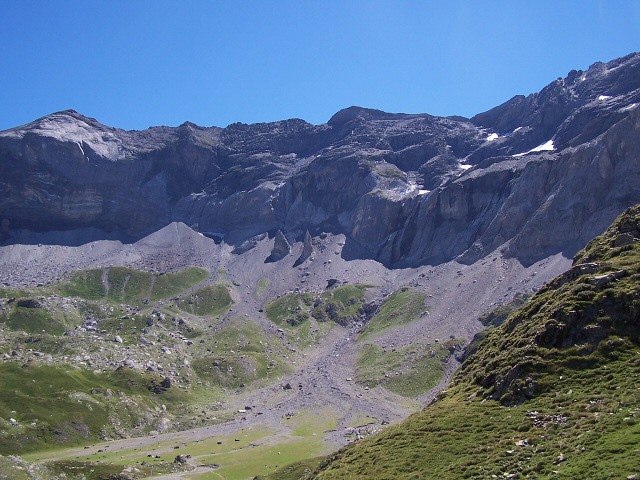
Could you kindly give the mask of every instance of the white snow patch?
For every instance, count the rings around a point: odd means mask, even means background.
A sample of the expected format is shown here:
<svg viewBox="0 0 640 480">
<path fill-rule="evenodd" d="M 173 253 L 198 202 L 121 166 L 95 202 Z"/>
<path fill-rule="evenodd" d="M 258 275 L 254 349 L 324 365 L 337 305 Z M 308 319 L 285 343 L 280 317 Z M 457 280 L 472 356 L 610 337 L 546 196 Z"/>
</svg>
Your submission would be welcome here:
<svg viewBox="0 0 640 480">
<path fill-rule="evenodd" d="M 515 157 L 520 157 L 530 153 L 533 153 L 543 151 L 551 151 L 555 150 L 555 147 L 552 139 L 526 152 L 521 153 L 513 155 Z"/>
<path fill-rule="evenodd" d="M 636 108 L 639 104 L 640 103 L 633 103 L 629 105 L 620 109 L 619 112 L 624 112 L 632 110 Z"/>
<path fill-rule="evenodd" d="M 461 169 L 466 171 L 467 170 L 473 167 L 471 166 L 473 165 L 467 164 L 460 164 L 459 166 Z"/>
<path fill-rule="evenodd" d="M 419 195 L 424 195 L 430 193 L 430 190 L 419 189 L 421 190 L 418 191 Z"/>
<path fill-rule="evenodd" d="M 598 95 L 598 100 L 601 101 L 605 101 L 613 97 L 605 95 L 600 95 L 599 97 Z"/>
<path fill-rule="evenodd" d="M 553 140 L 549 140 L 543 144 L 530 150 L 530 152 L 547 151 L 551 151 L 555 150 L 555 148 Z"/>
<path fill-rule="evenodd" d="M 493 141 L 497 140 L 499 137 L 500 136 L 496 133 L 491 133 L 491 134 L 487 136 L 486 141 L 490 142 Z"/>
<path fill-rule="evenodd" d="M 518 128 L 514 129 L 512 133 L 515 133 L 521 130 L 523 127 L 516 127 Z"/>
</svg>

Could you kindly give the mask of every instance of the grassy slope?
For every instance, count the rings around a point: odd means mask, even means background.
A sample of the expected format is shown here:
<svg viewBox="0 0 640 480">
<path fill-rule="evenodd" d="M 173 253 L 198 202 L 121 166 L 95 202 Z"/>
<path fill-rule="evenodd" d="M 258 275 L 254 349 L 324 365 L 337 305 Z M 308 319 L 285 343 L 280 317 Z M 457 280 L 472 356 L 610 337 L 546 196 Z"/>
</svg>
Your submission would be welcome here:
<svg viewBox="0 0 640 480">
<path fill-rule="evenodd" d="M 113 342 L 115 334 L 121 337 L 123 347 L 138 346 L 141 333 L 148 330 L 158 342 L 173 339 L 168 335 L 200 336 L 202 332 L 186 323 L 179 324 L 165 320 L 166 327 L 149 327 L 147 322 L 154 305 L 150 306 L 136 314 L 124 315 L 130 306 L 113 304 L 119 301 L 137 304 L 142 298 L 160 299 L 174 296 L 198 284 L 208 276 L 207 270 L 191 267 L 178 272 L 158 275 L 119 267 L 78 272 L 67 282 L 51 287 L 20 291 L 0 290 L 0 329 L 4 328 L 0 343 L 3 352 L 22 351 L 22 361 L 5 361 L 0 367 L 0 454 L 21 453 L 66 445 L 74 445 L 108 436 L 117 437 L 134 430 L 155 428 L 156 412 L 164 403 L 168 408 L 197 400 L 195 392 L 173 388 L 154 393 L 153 388 L 164 380 L 161 374 L 124 368 L 109 372 L 66 363 L 83 352 L 91 357 L 103 355 L 104 342 Z M 198 290 L 190 295 L 198 300 L 192 306 L 195 314 L 211 316 L 225 311 L 232 303 L 225 285 L 213 285 Z M 247 358 L 263 367 L 255 374 L 253 364 L 250 375 L 232 374 L 246 383 L 264 375 L 265 360 L 259 353 L 253 352 Z M 97 320 L 97 329 L 82 336 L 62 334 L 80 324 L 83 317 Z M 216 386 L 224 388 L 229 380 L 219 378 Z M 64 299 L 60 296 L 48 296 L 52 292 L 67 295 Z M 195 351 L 193 355 L 207 357 L 207 353 Z M 213 322 L 211 318 L 204 318 L 201 322 Z M 158 358 L 163 357 L 157 346 Z"/>
<path fill-rule="evenodd" d="M 358 339 L 362 341 L 374 337 L 384 331 L 402 324 L 408 323 L 420 316 L 420 314 L 426 310 L 425 300 L 424 296 L 408 287 L 403 287 L 395 292 L 387 299 L 378 312 L 366 325 L 364 330 Z"/>
<path fill-rule="evenodd" d="M 78 272 L 72 275 L 69 281 L 59 287 L 59 295 L 83 298 L 89 300 L 105 300 L 109 302 L 135 304 L 148 297 L 152 300 L 157 300 L 172 297 L 205 280 L 209 273 L 202 268 L 190 267 L 178 272 L 155 275 L 149 272 L 135 270 L 124 267 L 111 267 L 103 269 L 95 269 Z"/>
<path fill-rule="evenodd" d="M 161 377 L 148 373 L 139 373 L 125 368 L 109 373 L 98 373 L 62 366 L 20 366 L 7 363 L 0 365 L 0 383 L 3 387 L 0 393 L 0 454 L 22 453 L 39 449 L 71 445 L 98 438 L 116 425 L 135 424 L 139 411 L 128 411 L 120 397 L 132 398 L 140 406 L 153 409 L 163 404 L 171 405 L 179 403 L 186 399 L 186 395 L 175 389 L 159 395 L 150 392 L 148 386 L 154 381 L 160 381 Z M 8 424 L 11 417 L 18 422 L 14 425 Z M 114 393 L 104 395 L 110 391 Z"/>
<path fill-rule="evenodd" d="M 476 351 L 462 366 L 449 388 L 429 407 L 379 435 L 352 445 L 321 461 L 318 467 L 284 469 L 268 478 L 289 479 L 329 479 L 360 478 L 375 479 L 448 478 L 633 478 L 640 473 L 640 244 L 628 242 L 630 237 L 640 238 L 640 206 L 625 212 L 604 235 L 594 240 L 577 255 L 572 270 L 551 282 L 508 318 L 503 325 L 489 332 Z"/>
<path fill-rule="evenodd" d="M 401 349 L 386 350 L 376 345 L 367 343 L 359 351 L 356 363 L 356 381 L 366 387 L 373 388 L 380 385 L 388 390 L 405 397 L 418 397 L 436 387 L 443 377 L 446 363 L 457 345 L 462 345 L 466 342 L 462 339 L 452 339 L 446 342 L 431 345 L 416 343 L 408 347 Z"/>
</svg>

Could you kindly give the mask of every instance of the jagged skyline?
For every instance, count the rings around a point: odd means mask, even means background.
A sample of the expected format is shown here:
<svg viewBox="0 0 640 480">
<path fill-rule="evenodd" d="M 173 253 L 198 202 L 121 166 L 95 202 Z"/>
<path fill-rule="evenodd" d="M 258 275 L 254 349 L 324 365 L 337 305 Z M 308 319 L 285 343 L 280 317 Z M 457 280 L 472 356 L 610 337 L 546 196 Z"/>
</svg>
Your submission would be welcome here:
<svg viewBox="0 0 640 480">
<path fill-rule="evenodd" d="M 325 123 L 337 110 L 353 105 L 398 112 L 472 116 L 507 100 L 514 95 L 532 93 L 573 68 L 586 69 L 595 60 L 606 61 L 638 50 L 640 7 L 637 2 L 590 2 L 577 12 L 574 5 L 544 1 L 533 4 L 475 3 L 442 6 L 436 2 L 312 2 L 222 4 L 214 2 L 128 2 L 112 3 L 71 1 L 46 3 L 10 2 L 4 6 L 0 26 L 3 30 L 0 129 L 10 128 L 55 111 L 72 108 L 107 124 L 127 129 L 143 129 L 153 125 L 178 125 L 187 120 L 202 125 L 225 126 L 234 122 L 254 123 L 298 117 L 315 124 Z"/>
</svg>

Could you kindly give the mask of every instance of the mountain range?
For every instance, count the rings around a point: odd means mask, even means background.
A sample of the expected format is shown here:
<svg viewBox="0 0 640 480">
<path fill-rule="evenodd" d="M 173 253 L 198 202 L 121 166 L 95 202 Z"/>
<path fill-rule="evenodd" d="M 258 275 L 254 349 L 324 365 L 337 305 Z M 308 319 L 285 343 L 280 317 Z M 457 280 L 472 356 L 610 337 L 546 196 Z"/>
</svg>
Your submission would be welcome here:
<svg viewBox="0 0 640 480">
<path fill-rule="evenodd" d="M 516 97 L 471 119 L 413 114 L 393 114 L 357 107 L 341 110 L 324 125 L 312 125 L 298 119 L 251 125 L 236 123 L 224 128 L 198 126 L 188 122 L 176 128 L 154 127 L 141 131 L 127 131 L 105 126 L 74 111 L 60 112 L 0 133 L 0 215 L 5 243 L 19 237 L 20 230 L 43 231 L 91 228 L 117 233 L 122 238 L 140 238 L 176 220 L 210 236 L 236 245 L 265 232 L 272 236 L 280 229 L 290 241 L 301 241 L 307 229 L 315 236 L 323 231 L 346 235 L 346 256 L 372 259 L 392 268 L 458 260 L 469 264 L 505 244 L 506 253 L 528 264 L 557 252 L 573 253 L 611 223 L 627 207 L 640 201 L 637 188 L 638 108 L 640 101 L 640 55 L 632 54 L 621 59 L 592 65 L 587 71 L 573 71 L 533 95 Z"/>
</svg>

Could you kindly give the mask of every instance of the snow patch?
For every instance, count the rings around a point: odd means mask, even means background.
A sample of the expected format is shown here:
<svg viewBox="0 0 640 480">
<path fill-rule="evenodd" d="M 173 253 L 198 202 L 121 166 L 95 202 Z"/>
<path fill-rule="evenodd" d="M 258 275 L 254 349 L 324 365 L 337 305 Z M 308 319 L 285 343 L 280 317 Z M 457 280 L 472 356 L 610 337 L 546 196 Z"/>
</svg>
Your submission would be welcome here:
<svg viewBox="0 0 640 480">
<path fill-rule="evenodd" d="M 516 127 L 518 128 L 514 129 L 512 133 L 515 133 L 521 130 L 522 129 L 524 128 L 522 127 Z"/>
<path fill-rule="evenodd" d="M 513 155 L 515 157 L 520 157 L 530 153 L 533 153 L 543 151 L 551 151 L 555 150 L 555 147 L 552 139 L 526 152 L 521 153 Z"/>
<path fill-rule="evenodd" d="M 553 140 L 549 140 L 543 144 L 530 150 L 530 152 L 547 151 L 551 151 L 555 150 L 555 148 Z"/>
<path fill-rule="evenodd" d="M 500 136 L 496 133 L 491 133 L 491 134 L 487 136 L 486 141 L 490 142 L 493 141 L 497 140 L 499 137 Z"/>
<path fill-rule="evenodd" d="M 402 190 L 398 188 L 391 189 L 386 192 L 391 192 L 392 191 L 398 195 L 395 195 L 399 198 L 403 197 L 417 193 L 417 195 L 424 195 L 431 192 L 430 190 L 420 189 L 421 185 L 419 185 L 412 179 L 408 180 L 406 189 Z"/>
<path fill-rule="evenodd" d="M 598 95 L 598 100 L 601 101 L 605 101 L 613 97 L 605 95 L 600 95 L 599 97 Z"/>
<path fill-rule="evenodd" d="M 619 112 L 626 112 L 634 109 L 640 104 L 638 103 L 633 103 L 629 105 L 620 109 Z"/>
<path fill-rule="evenodd" d="M 467 164 L 460 164 L 459 166 L 461 169 L 466 171 L 467 170 L 473 167 L 471 166 L 473 165 Z"/>
</svg>

